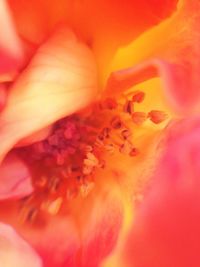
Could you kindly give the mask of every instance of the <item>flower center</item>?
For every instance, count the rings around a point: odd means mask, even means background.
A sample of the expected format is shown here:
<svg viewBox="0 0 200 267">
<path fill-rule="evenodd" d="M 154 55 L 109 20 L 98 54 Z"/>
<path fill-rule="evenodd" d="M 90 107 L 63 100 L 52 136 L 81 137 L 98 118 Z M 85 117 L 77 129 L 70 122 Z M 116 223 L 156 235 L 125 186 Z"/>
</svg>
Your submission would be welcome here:
<svg viewBox="0 0 200 267">
<path fill-rule="evenodd" d="M 21 156 L 29 165 L 33 175 L 34 192 L 30 196 L 20 200 L 20 217 L 24 222 L 33 223 L 46 215 L 53 216 L 64 212 L 68 203 L 73 199 L 77 197 L 81 197 L 85 198 L 93 189 L 95 185 L 97 169 L 106 170 L 109 164 L 106 160 L 106 156 L 118 153 L 123 156 L 136 157 L 140 154 L 140 149 L 134 142 L 134 129 L 141 126 L 145 121 L 150 120 L 154 125 L 162 122 L 168 117 L 164 112 L 156 110 L 150 110 L 148 113 L 136 111 L 136 106 L 144 101 L 145 95 L 143 91 L 138 91 L 123 95 L 117 102 L 114 98 L 103 99 L 90 106 L 88 109 L 60 120 L 55 124 L 50 136 L 46 139 L 24 148 L 19 148 L 18 151 Z"/>
</svg>

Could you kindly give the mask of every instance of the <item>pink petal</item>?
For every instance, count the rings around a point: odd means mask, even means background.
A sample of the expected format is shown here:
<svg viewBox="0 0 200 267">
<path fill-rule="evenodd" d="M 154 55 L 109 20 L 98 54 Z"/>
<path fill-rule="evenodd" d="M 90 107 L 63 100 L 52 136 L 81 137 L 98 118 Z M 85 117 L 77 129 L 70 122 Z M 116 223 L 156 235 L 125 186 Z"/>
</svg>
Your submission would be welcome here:
<svg viewBox="0 0 200 267">
<path fill-rule="evenodd" d="M 189 120 L 184 120 L 178 123 L 174 123 L 169 127 L 168 136 L 162 145 L 165 145 L 164 155 L 155 174 L 151 190 L 144 200 L 137 215 L 125 249 L 125 257 L 130 266 L 141 267 L 145 266 L 152 267 L 165 267 L 174 266 L 179 267 L 200 266 L 199 244 L 200 226 L 200 178 L 200 138 L 200 120 L 196 118 Z"/>
<path fill-rule="evenodd" d="M 48 126 L 57 120 L 70 114 L 84 107 L 95 97 L 97 90 L 97 80 L 96 67 L 92 53 L 86 46 L 78 41 L 73 33 L 68 29 L 63 27 L 58 30 L 49 38 L 45 44 L 41 46 L 25 71 L 20 76 L 16 83 L 12 87 L 9 95 L 7 104 L 0 117 L 0 137 L 1 147 L 0 154 L 2 158 L 14 145 L 24 138 Z"/>
<path fill-rule="evenodd" d="M 108 257 L 115 247 L 117 243 L 120 231 L 122 226 L 123 216 L 122 200 L 119 198 L 121 197 L 114 194 L 113 193 L 115 189 L 113 187 L 113 192 L 106 192 L 101 194 L 92 200 L 93 204 L 90 204 L 90 209 L 88 214 L 87 211 L 87 207 L 83 206 L 86 212 L 84 217 L 84 213 L 82 213 L 82 221 L 81 222 L 83 230 L 82 241 L 82 263 L 81 267 L 98 267 L 105 258 Z"/>
<path fill-rule="evenodd" d="M 78 254 L 80 247 L 80 243 L 78 229 L 76 229 L 76 225 L 71 216 L 67 216 L 62 218 L 49 218 L 48 222 L 46 225 L 39 227 L 26 229 L 22 227 L 21 233 L 29 242 L 35 249 L 41 257 L 43 261 L 44 267 L 79 267 L 77 264 L 77 260 L 79 256 Z"/>
<path fill-rule="evenodd" d="M 0 111 L 2 111 L 2 110 L 5 106 L 7 98 L 7 89 L 5 85 L 0 83 Z"/>
<path fill-rule="evenodd" d="M 119 196 L 114 194 L 113 192 L 95 192 L 97 195 L 90 196 L 86 199 L 77 200 L 71 203 L 72 206 L 68 214 L 54 217 L 47 217 L 45 222 L 39 227 L 34 227 L 30 228 L 20 227 L 19 231 L 24 238 L 32 245 L 41 257 L 43 259 L 44 267 L 95 267 L 100 266 L 101 262 L 112 252 L 117 242 L 122 223 L 123 213 L 122 203 Z"/>
<path fill-rule="evenodd" d="M 14 153 L 10 153 L 12 154 L 8 154 L 8 155 L 0 166 L 0 200 L 23 197 L 28 195 L 32 193 L 33 190 L 30 173 L 27 167 L 24 162 L 17 157 Z"/>
<path fill-rule="evenodd" d="M 2 223 L 0 223 L 0 266 L 3 267 L 28 267 L 26 266 L 33 267 L 42 267 L 42 263 L 40 258 L 39 257 L 26 241 L 21 238 L 15 231 L 12 227 L 9 226 Z"/>
<path fill-rule="evenodd" d="M 18 36 L 17 35 L 10 11 L 5 0 L 1 0 L 0 3 L 0 19 L 1 23 L 0 32 L 0 59 L 1 57 L 0 64 L 0 73 L 12 72 L 17 70 L 21 64 L 23 59 L 23 53 L 20 41 Z"/>
</svg>

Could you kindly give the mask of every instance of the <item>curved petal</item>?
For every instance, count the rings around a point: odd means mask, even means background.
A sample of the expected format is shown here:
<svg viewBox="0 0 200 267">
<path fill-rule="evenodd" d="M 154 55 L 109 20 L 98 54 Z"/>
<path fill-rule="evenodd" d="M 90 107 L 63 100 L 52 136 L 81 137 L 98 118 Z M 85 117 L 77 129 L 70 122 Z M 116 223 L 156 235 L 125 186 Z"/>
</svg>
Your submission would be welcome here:
<svg viewBox="0 0 200 267">
<path fill-rule="evenodd" d="M 40 258 L 39 257 L 34 251 L 10 226 L 0 223 L 0 266 L 5 267 L 9 267 L 13 266 L 18 267 L 26 267 L 28 262 L 28 266 L 33 267 L 42 267 L 42 263 Z"/>
<path fill-rule="evenodd" d="M 16 24 L 20 34 L 25 40 L 39 44 L 57 23 L 65 21 L 78 32 L 78 34 L 82 36 L 86 42 L 90 43 L 94 48 L 100 70 L 103 74 L 107 73 L 107 65 L 117 47 L 125 44 L 131 41 L 147 29 L 155 25 L 168 16 L 174 11 L 178 0 L 164 0 L 161 2 L 153 0 L 147 0 L 133 1 L 129 0 L 123 3 L 119 0 L 106 1 L 92 0 L 78 1 L 64 0 L 60 0 L 58 5 L 54 0 L 44 1 L 9 0 L 10 7 L 13 12 Z"/>
<path fill-rule="evenodd" d="M 12 20 L 12 17 L 6 2 L 5 0 L 1 0 L 0 3 L 0 19 L 1 23 L 0 32 L 0 59 L 1 57 L 0 64 L 0 76 L 3 72 L 3 74 L 10 72 L 15 72 L 20 66 L 22 62 L 23 58 L 23 53 L 21 44 L 16 32 L 15 26 Z"/>
<path fill-rule="evenodd" d="M 165 0 L 161 1 L 148 0 L 132 1 L 130 0 L 123 2 L 119 0 L 102 1 L 96 0 L 86 0 L 77 2 L 72 1 L 71 14 L 69 16 L 73 26 L 85 37 L 88 42 L 92 44 L 98 63 L 101 74 L 105 79 L 108 69 L 108 64 L 112 58 L 117 48 L 130 42 L 131 42 L 144 31 L 157 24 L 162 20 L 170 15 L 174 10 L 176 8 L 177 0 L 170 0 L 172 1 Z"/>
<path fill-rule="evenodd" d="M 199 247 L 200 221 L 200 201 L 199 186 L 200 166 L 199 162 L 200 152 L 200 144 L 199 140 L 200 128 L 200 121 L 198 117 L 190 120 L 184 120 L 178 123 L 173 123 L 169 128 L 168 137 L 162 144 L 165 148 L 164 153 L 154 177 L 152 186 L 150 191 L 144 200 L 137 214 L 125 248 L 125 254 L 124 259 L 128 259 L 129 266 L 134 266 L 139 267 L 143 266 L 154 267 L 161 267 L 176 266 L 178 267 L 199 266 L 200 262 Z"/>
<path fill-rule="evenodd" d="M 67 15 L 66 14 L 69 8 L 69 0 L 63 0 L 59 1 L 59 5 L 53 0 L 45 1 L 47 0 L 41 1 L 37 1 L 39 0 L 34 1 L 18 0 L 8 0 L 9 6 L 13 14 L 14 20 L 21 38 L 26 41 L 33 44 L 40 44 L 52 30 L 56 24 L 63 21 L 63 17 Z"/>
<path fill-rule="evenodd" d="M 8 199 L 13 198 L 19 198 L 24 197 L 32 193 L 33 189 L 31 181 L 31 176 L 29 171 L 27 167 L 24 162 L 17 157 L 14 153 L 12 153 L 8 155 L 0 166 L 0 200 Z"/>
<path fill-rule="evenodd" d="M 113 68 L 115 69 L 126 68 L 137 64 L 144 60 L 145 61 L 154 58 L 159 58 L 164 64 L 156 66 L 159 74 L 162 73 L 166 79 L 162 79 L 165 83 L 166 93 L 177 110 L 181 112 L 199 112 L 199 100 L 200 94 L 199 85 L 200 87 L 199 78 L 200 60 L 199 47 L 200 39 L 198 34 L 200 13 L 200 2 L 195 0 L 190 1 L 186 0 L 180 0 L 178 11 L 170 18 L 151 30 L 147 32 L 126 48 L 119 50 L 113 62 Z M 146 68 L 147 63 L 143 64 Z"/>
<path fill-rule="evenodd" d="M 0 154 L 2 157 L 18 142 L 25 137 L 53 123 L 57 120 L 70 114 L 86 106 L 95 96 L 97 92 L 97 77 L 95 61 L 89 49 L 77 40 L 75 36 L 69 29 L 62 27 L 54 33 L 54 34 L 45 44 L 41 46 L 25 71 L 20 76 L 11 89 L 6 106 L 0 116 L 0 138 L 1 144 Z"/>
</svg>

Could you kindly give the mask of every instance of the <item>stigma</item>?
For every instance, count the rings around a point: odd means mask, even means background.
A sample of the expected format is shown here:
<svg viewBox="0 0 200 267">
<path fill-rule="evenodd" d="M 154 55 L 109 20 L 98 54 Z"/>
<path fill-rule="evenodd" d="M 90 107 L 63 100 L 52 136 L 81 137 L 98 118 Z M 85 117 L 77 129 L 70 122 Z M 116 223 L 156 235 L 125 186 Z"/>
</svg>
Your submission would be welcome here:
<svg viewBox="0 0 200 267">
<path fill-rule="evenodd" d="M 104 172 L 109 166 L 108 156 L 112 158 L 112 155 L 117 154 L 121 157 L 126 157 L 133 158 L 140 155 L 140 149 L 134 140 L 134 131 L 148 121 L 150 123 L 157 124 L 161 123 L 167 119 L 167 115 L 163 111 L 155 110 L 150 110 L 146 112 L 137 111 L 137 106 L 142 104 L 146 94 L 140 90 L 127 95 L 123 95 L 118 100 L 110 97 L 102 99 L 93 104 L 85 110 L 62 119 L 56 122 L 49 136 L 44 140 L 23 148 L 18 148 L 18 153 L 31 169 L 33 180 L 34 192 L 29 196 L 23 199 L 19 200 L 20 214 L 20 220 L 26 223 L 34 223 L 48 216 L 53 216 L 64 213 L 68 204 L 76 198 L 85 198 L 92 192 L 96 185 L 96 181 L 99 171 Z"/>
</svg>

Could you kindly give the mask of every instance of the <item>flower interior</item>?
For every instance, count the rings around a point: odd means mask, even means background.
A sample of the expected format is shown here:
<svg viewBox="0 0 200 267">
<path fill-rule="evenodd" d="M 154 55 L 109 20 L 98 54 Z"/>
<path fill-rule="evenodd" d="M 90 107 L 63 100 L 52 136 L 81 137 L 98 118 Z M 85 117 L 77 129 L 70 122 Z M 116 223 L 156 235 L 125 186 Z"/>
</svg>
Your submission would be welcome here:
<svg viewBox="0 0 200 267">
<path fill-rule="evenodd" d="M 160 110 L 150 110 L 146 112 L 137 111 L 137 107 L 142 104 L 146 94 L 142 91 L 133 91 L 124 93 L 118 99 L 106 97 L 93 104 L 85 110 L 62 119 L 56 122 L 50 134 L 45 140 L 37 142 L 26 147 L 15 149 L 21 158 L 27 163 L 31 171 L 33 179 L 34 192 L 29 196 L 19 200 L 19 219 L 21 223 L 42 225 L 48 216 L 52 216 L 66 214 L 69 202 L 76 198 L 86 198 L 93 189 L 98 178 L 97 172 L 100 170 L 105 173 L 106 180 L 106 169 L 108 169 L 110 160 L 114 154 L 118 154 L 122 157 L 137 157 L 140 153 L 140 148 L 134 140 L 134 136 L 135 130 L 140 127 L 148 120 L 154 124 L 159 124 L 167 119 L 167 114 Z"/>
</svg>

